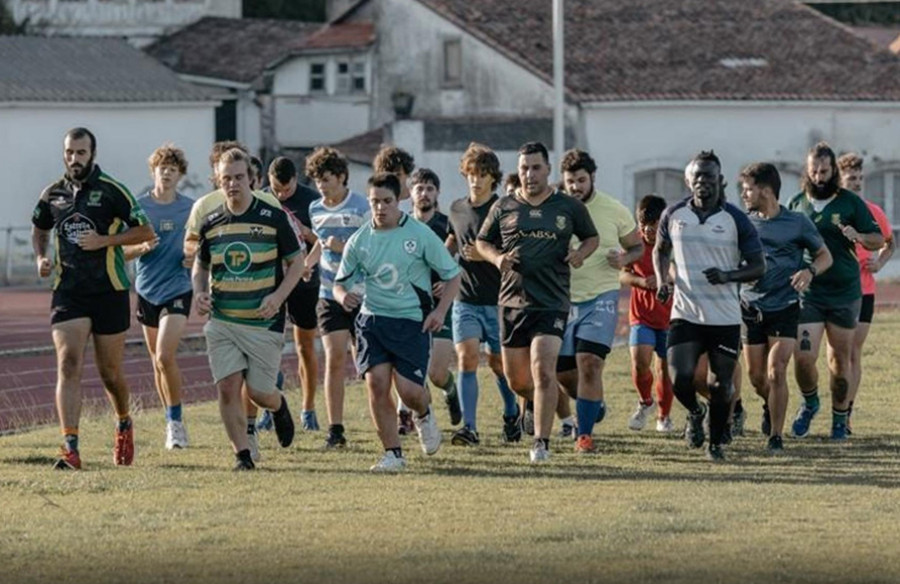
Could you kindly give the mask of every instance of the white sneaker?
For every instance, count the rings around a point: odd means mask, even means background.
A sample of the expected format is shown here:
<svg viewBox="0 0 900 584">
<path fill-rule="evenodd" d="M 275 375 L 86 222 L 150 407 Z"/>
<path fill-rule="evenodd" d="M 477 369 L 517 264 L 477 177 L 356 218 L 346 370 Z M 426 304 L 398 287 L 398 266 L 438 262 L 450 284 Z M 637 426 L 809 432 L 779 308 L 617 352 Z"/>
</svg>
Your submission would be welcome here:
<svg viewBox="0 0 900 584">
<path fill-rule="evenodd" d="M 406 466 L 405 458 L 396 456 L 392 451 L 386 451 L 380 460 L 374 465 L 370 469 L 371 472 L 382 473 L 391 473 L 403 471 Z"/>
<path fill-rule="evenodd" d="M 538 442 L 536 441 L 530 452 L 530 462 L 533 464 L 540 464 L 548 461 L 550 457 L 550 451 L 544 446 L 543 442 Z"/>
<path fill-rule="evenodd" d="M 165 448 L 168 450 L 172 450 L 176 448 L 183 449 L 188 447 L 188 437 L 183 421 L 168 421 L 166 427 L 166 437 Z"/>
<path fill-rule="evenodd" d="M 656 425 L 656 431 L 662 433 L 670 433 L 675 431 L 675 426 L 671 419 L 668 416 L 662 419 L 658 419 Z"/>
<path fill-rule="evenodd" d="M 421 418 L 416 414 L 412 417 L 419 436 L 419 441 L 423 452 L 427 455 L 431 455 L 435 453 L 439 450 L 442 440 L 442 435 L 438 426 L 434 415 L 430 406 L 425 416 Z"/>
<path fill-rule="evenodd" d="M 261 459 L 261 454 L 259 449 L 259 445 L 258 434 L 255 432 L 248 432 L 248 441 L 251 458 L 254 462 L 259 462 Z"/>
<path fill-rule="evenodd" d="M 645 405 L 639 402 L 634 412 L 629 419 L 628 424 L 629 429 L 636 431 L 642 430 L 646 424 L 648 415 L 654 410 L 655 404 L 653 403 Z"/>
</svg>

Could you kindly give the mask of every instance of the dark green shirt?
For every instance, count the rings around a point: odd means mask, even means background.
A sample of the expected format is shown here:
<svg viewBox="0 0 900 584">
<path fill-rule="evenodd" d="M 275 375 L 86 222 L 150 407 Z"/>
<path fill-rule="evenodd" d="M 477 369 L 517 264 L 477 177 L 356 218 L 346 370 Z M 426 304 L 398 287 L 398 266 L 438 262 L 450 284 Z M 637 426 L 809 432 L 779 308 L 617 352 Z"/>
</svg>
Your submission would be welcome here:
<svg viewBox="0 0 900 584">
<path fill-rule="evenodd" d="M 806 195 L 802 192 L 794 196 L 787 205 L 789 209 L 804 214 L 810 218 L 822 237 L 833 258 L 833 265 L 825 272 L 815 277 L 803 298 L 821 306 L 834 307 L 841 307 L 853 302 L 861 297 L 860 272 L 855 250 L 855 244 L 845 237 L 840 229 L 841 225 L 851 226 L 861 234 L 878 233 L 879 229 L 865 203 L 860 197 L 848 190 L 840 189 L 838 194 L 818 213 Z"/>
<path fill-rule="evenodd" d="M 491 243 L 503 254 L 517 249 L 520 258 L 514 268 L 501 275 L 499 304 L 505 307 L 568 312 L 570 304 L 570 265 L 564 261 L 569 251 L 569 243 L 573 235 L 582 240 L 597 236 L 597 231 L 584 204 L 579 200 L 556 191 L 537 206 L 533 206 L 517 195 L 502 198 L 493 205 L 478 235 L 478 239 Z"/>
</svg>

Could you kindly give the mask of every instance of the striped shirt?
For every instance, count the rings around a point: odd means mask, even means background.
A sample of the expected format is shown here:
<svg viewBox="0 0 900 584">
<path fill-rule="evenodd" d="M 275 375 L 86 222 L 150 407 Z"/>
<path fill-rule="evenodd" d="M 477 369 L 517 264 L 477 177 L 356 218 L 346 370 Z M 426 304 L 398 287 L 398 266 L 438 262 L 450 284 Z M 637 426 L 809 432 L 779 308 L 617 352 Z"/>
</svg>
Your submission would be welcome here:
<svg viewBox="0 0 900 584">
<path fill-rule="evenodd" d="M 665 209 L 659 223 L 658 237 L 671 244 L 676 271 L 674 299 L 671 317 L 702 325 L 740 325 L 739 283 L 710 284 L 703 272 L 710 268 L 718 268 L 723 271 L 736 270 L 744 257 L 763 252 L 757 232 L 744 212 L 726 201 L 702 222 L 691 203 L 693 198 L 689 197 Z"/>
<path fill-rule="evenodd" d="M 349 191 L 344 200 L 340 203 L 332 207 L 328 206 L 324 198 L 312 202 L 309 207 L 309 213 L 313 231 L 322 246 L 322 251 L 319 263 L 321 280 L 319 292 L 319 297 L 334 300 L 333 288 L 337 272 L 341 262 L 342 254 L 331 250 L 324 246 L 325 241 L 330 237 L 334 237 L 342 242 L 346 243 L 357 230 L 369 220 L 371 214 L 367 199 L 362 195 Z"/>
<path fill-rule="evenodd" d="M 233 215 L 226 205 L 222 205 L 206 215 L 201 223 L 199 256 L 202 263 L 210 267 L 211 280 L 212 318 L 226 322 L 252 326 L 280 332 L 284 329 L 285 310 L 283 305 L 275 316 L 269 319 L 260 318 L 257 311 L 262 300 L 277 289 L 283 279 L 282 261 L 296 256 L 301 250 L 295 233 L 284 211 L 255 197 L 249 207 L 242 215 Z"/>
</svg>

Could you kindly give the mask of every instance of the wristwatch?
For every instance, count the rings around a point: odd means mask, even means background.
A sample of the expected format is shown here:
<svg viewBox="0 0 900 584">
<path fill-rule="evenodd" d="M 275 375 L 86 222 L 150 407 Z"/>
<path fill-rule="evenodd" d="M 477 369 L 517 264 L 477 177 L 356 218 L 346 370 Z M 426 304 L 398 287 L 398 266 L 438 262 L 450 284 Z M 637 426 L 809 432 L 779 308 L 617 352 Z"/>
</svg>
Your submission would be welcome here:
<svg viewBox="0 0 900 584">
<path fill-rule="evenodd" d="M 805 269 L 809 270 L 812 275 L 813 279 L 817 274 L 817 270 L 813 264 L 809 264 Z"/>
</svg>

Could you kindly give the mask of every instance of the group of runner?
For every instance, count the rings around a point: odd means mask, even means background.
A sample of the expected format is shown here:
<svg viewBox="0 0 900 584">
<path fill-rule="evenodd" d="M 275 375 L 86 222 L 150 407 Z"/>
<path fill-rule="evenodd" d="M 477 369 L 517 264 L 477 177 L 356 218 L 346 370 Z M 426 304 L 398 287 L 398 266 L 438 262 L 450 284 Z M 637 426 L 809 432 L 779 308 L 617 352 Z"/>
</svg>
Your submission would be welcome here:
<svg viewBox="0 0 900 584">
<path fill-rule="evenodd" d="M 632 287 L 629 312 L 632 377 L 639 401 L 627 427 L 641 431 L 656 408 L 656 431 L 675 432 L 671 409 L 675 397 L 687 409 L 686 442 L 720 461 L 731 435 L 740 433 L 744 414 L 736 384 L 741 344 L 751 385 L 763 399 L 763 429 L 770 452 L 782 451 L 788 397 L 787 366 L 792 355 L 803 402 L 791 426 L 794 436 L 804 437 L 820 408 L 816 362 L 823 336 L 828 344 L 833 440 L 846 439 L 861 375 L 860 354 L 873 314 L 874 278 L 894 250 L 890 226 L 880 208 L 861 198 L 862 158 L 852 153 L 838 159 L 827 144 L 817 144 L 808 154 L 802 192 L 781 205 L 779 173 L 770 163 L 744 167 L 738 180 L 746 212 L 726 200 L 721 163 L 712 151 L 699 153 L 684 169 L 690 197 L 670 205 L 653 193 L 639 200 L 635 214 L 595 186 L 597 165 L 588 153 L 573 148 L 560 160 L 561 184 L 552 185 L 549 152 L 540 142 L 525 143 L 518 152 L 517 173 L 503 177 L 497 155 L 487 145 L 472 143 L 462 156 L 459 169 L 469 193 L 441 209 L 441 178 L 395 146 L 381 148 L 364 194 L 350 191 L 348 162 L 336 148 L 319 147 L 307 157 L 304 170 L 317 190 L 302 186 L 295 163 L 281 156 L 268 166 L 268 189 L 261 189 L 263 165 L 238 142 L 217 142 L 210 155 L 214 191 L 194 201 L 176 190 L 188 167 L 183 152 L 171 144 L 156 149 L 148 160 L 154 187 L 138 199 L 96 165 L 97 140 L 87 128 L 74 128 L 64 136 L 65 175 L 43 191 L 33 216 L 33 242 L 40 276 L 54 272 L 47 250 L 54 234 L 56 257 L 50 322 L 58 360 L 57 407 L 64 441 L 55 468 L 79 469 L 80 384 L 85 345 L 92 337 L 97 367 L 117 416 L 114 463 L 129 466 L 134 458 L 133 428 L 122 358 L 130 314 L 126 260 L 136 260 L 137 309 L 166 417 L 166 449 L 188 447 L 176 352 L 193 305 L 207 321 L 203 329 L 223 422 L 235 455 L 234 470 L 252 470 L 260 459 L 258 431 L 273 428 L 283 448 L 294 441 L 294 420 L 283 392 L 280 368 L 286 319 L 292 322 L 302 395 L 301 428 L 319 431 L 315 402 L 318 367 L 315 345 L 319 336 L 325 357 L 326 448 L 344 448 L 349 441 L 343 413 L 348 351 L 366 384 L 372 418 L 384 450 L 371 471 L 394 472 L 407 466 L 400 435 L 416 432 L 423 452 L 433 455 L 442 443 L 429 385 L 440 390 L 454 430 L 452 445 L 478 447 L 479 365 L 482 349 L 503 402 L 501 439 L 515 443 L 532 434 L 531 463 L 548 461 L 554 416 L 579 453 L 596 453 L 592 429 L 605 418 L 603 371 L 617 330 L 620 284 Z"/>
</svg>

